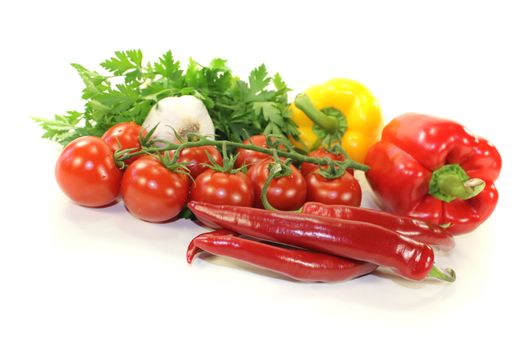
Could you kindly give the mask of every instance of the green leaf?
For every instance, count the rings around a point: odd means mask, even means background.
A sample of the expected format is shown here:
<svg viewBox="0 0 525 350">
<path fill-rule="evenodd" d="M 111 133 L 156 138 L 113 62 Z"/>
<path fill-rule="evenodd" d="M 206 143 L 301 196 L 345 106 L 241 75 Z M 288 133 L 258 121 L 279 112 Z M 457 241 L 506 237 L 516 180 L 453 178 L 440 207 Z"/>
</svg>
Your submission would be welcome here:
<svg viewBox="0 0 525 350">
<path fill-rule="evenodd" d="M 44 119 L 44 118 L 33 117 L 32 119 L 39 124 L 43 128 L 45 132 L 42 137 L 56 141 L 64 145 L 68 142 L 75 133 L 78 128 L 77 126 L 83 117 L 83 113 L 75 111 L 69 111 L 63 115 L 55 115 L 53 120 Z"/>
<path fill-rule="evenodd" d="M 142 65 L 142 63 L 143 55 L 141 50 L 129 50 L 125 52 L 127 53 L 126 54 L 133 63 L 135 63 L 136 67 L 141 67 Z"/>
<path fill-rule="evenodd" d="M 141 82 L 142 80 L 142 73 L 140 70 L 136 69 L 136 70 L 129 71 L 129 72 L 125 74 L 125 82 L 129 84 L 131 84 L 134 82 Z"/>
<path fill-rule="evenodd" d="M 271 78 L 267 76 L 268 74 L 267 70 L 264 64 L 263 64 L 258 67 L 252 70 L 249 77 L 249 86 L 250 90 L 254 93 L 261 91 L 269 85 L 271 81 Z"/>
<path fill-rule="evenodd" d="M 129 50 L 124 52 L 122 51 L 116 51 L 115 56 L 101 63 L 101 66 L 107 70 L 117 75 L 124 75 L 128 71 L 135 68 L 141 68 L 142 60 L 142 52 L 139 50 Z"/>
<path fill-rule="evenodd" d="M 209 67 L 210 69 L 214 70 L 225 71 L 223 72 L 229 71 L 229 68 L 227 66 L 227 60 L 219 58 L 215 58 L 210 62 Z"/>
<path fill-rule="evenodd" d="M 118 85 L 117 90 L 113 90 L 105 94 L 100 95 L 93 97 L 93 100 L 98 102 L 102 105 L 108 107 L 112 113 L 121 113 L 127 110 L 132 107 L 134 103 L 140 99 L 140 94 L 131 87 L 124 85 Z"/>
<path fill-rule="evenodd" d="M 247 99 L 248 101 L 253 102 L 261 102 L 274 101 L 274 100 L 278 93 L 277 91 L 264 91 L 254 95 L 250 95 Z"/>
<path fill-rule="evenodd" d="M 182 87 L 183 83 L 183 72 L 180 68 L 180 62 L 174 60 L 171 50 L 165 53 L 159 60 L 159 62 L 154 64 L 154 69 L 156 74 L 159 74 L 163 77 L 169 80 L 169 85 L 175 87 Z"/>
<path fill-rule="evenodd" d="M 70 65 L 76 70 L 82 79 L 85 85 L 83 92 L 82 98 L 88 99 L 98 94 L 102 93 L 105 89 L 103 84 L 107 79 L 94 71 L 91 71 L 79 64 L 74 63 Z"/>
<path fill-rule="evenodd" d="M 186 72 L 185 78 L 184 80 L 186 85 L 189 86 L 194 87 L 198 87 L 202 85 L 202 73 L 200 67 L 200 66 L 196 61 L 191 58 L 190 59 Z"/>
<path fill-rule="evenodd" d="M 192 95 L 202 100 L 209 112 L 215 126 L 217 138 L 240 141 L 246 132 L 250 135 L 265 133 L 291 135 L 298 135 L 297 127 L 290 118 L 287 93 L 289 89 L 279 74 L 269 75 L 265 65 L 261 65 L 252 70 L 246 80 L 236 77 L 228 66 L 227 61 L 221 58 L 214 58 L 207 66 L 201 65 L 191 58 L 185 70 L 181 68 L 181 64 L 173 56 L 172 51 L 167 51 L 155 62 L 143 62 L 142 51 L 138 50 L 115 51 L 114 56 L 102 62 L 101 66 L 108 72 L 108 76 L 102 75 L 79 64 L 72 65 L 81 77 L 85 85 L 82 96 L 85 102 L 84 110 L 79 112 L 69 112 L 63 115 L 57 115 L 52 119 L 34 118 L 41 126 L 45 132 L 44 136 L 64 144 L 77 137 L 85 135 L 100 135 L 111 126 L 119 122 L 134 121 L 141 124 L 151 109 L 160 99 L 171 96 Z"/>
<path fill-rule="evenodd" d="M 136 122 L 137 124 L 141 125 L 144 121 L 147 115 L 151 109 L 155 104 L 155 102 L 150 100 L 145 100 L 137 103 L 131 108 L 123 114 L 122 113 L 123 118 L 127 121 L 132 120 Z"/>
<path fill-rule="evenodd" d="M 166 77 L 168 77 L 174 70 L 179 68 L 179 62 L 175 62 L 171 50 L 170 50 L 163 54 L 158 63 L 155 63 L 155 68 L 157 72 L 158 73 Z"/>
<path fill-rule="evenodd" d="M 256 102 L 253 104 L 253 108 L 256 114 L 262 115 L 266 121 L 269 121 L 273 123 L 282 123 L 282 117 L 279 110 L 275 105 L 275 103 L 271 102 Z"/>
<path fill-rule="evenodd" d="M 247 83 L 243 81 L 239 80 L 236 83 L 236 89 L 234 93 L 234 96 L 241 102 L 247 101 L 249 97 L 251 93 L 250 94 L 250 89 Z"/>
<path fill-rule="evenodd" d="M 282 78 L 279 73 L 276 73 L 273 78 L 272 81 L 275 87 L 279 92 L 284 93 L 288 92 L 290 90 L 286 84 L 282 79 Z"/>
</svg>

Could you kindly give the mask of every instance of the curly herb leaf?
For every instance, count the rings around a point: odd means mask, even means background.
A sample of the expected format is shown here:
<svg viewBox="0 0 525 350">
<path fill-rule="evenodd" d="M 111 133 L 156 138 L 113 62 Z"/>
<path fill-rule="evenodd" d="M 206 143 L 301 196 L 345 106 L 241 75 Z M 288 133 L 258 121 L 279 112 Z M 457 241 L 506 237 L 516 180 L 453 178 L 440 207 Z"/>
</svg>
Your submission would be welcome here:
<svg viewBox="0 0 525 350">
<path fill-rule="evenodd" d="M 155 62 L 144 64 L 141 50 L 116 51 L 114 56 L 104 61 L 99 65 L 110 75 L 104 75 L 88 69 L 77 63 L 72 64 L 84 83 L 85 87 L 82 92 L 82 98 L 85 102 L 84 111 L 70 111 L 63 115 L 55 115 L 53 119 L 33 118 L 45 131 L 43 137 L 53 140 L 63 145 L 78 137 L 88 135 L 100 136 L 110 127 L 119 122 L 133 121 L 141 125 L 151 108 L 161 99 L 170 96 L 193 95 L 202 100 L 208 109 L 215 126 L 218 138 L 241 142 L 241 136 L 245 137 L 256 134 L 297 135 L 297 125 L 289 118 L 288 105 L 288 88 L 278 73 L 270 77 L 264 64 L 252 70 L 246 82 L 233 75 L 225 59 L 214 58 L 208 66 L 204 66 L 191 59 L 184 72 L 179 61 L 175 61 L 172 52 L 168 51 Z"/>
</svg>

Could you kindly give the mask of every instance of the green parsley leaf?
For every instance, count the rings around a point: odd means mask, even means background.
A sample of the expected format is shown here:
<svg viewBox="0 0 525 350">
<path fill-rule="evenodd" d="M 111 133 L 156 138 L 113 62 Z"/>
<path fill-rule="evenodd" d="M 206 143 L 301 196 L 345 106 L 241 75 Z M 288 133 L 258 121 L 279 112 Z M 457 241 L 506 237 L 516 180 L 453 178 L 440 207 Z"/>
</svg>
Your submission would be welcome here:
<svg viewBox="0 0 525 350">
<path fill-rule="evenodd" d="M 155 62 L 143 63 L 143 55 L 141 50 L 116 51 L 114 56 L 102 62 L 101 66 L 110 75 L 104 75 L 76 63 L 72 65 L 79 74 L 85 85 L 81 95 L 86 104 L 83 111 L 70 111 L 63 115 L 55 115 L 54 119 L 33 118 L 45 131 L 43 137 L 56 141 L 64 145 L 79 136 L 90 135 L 100 136 L 110 127 L 120 122 L 131 121 L 141 124 L 149 112 L 159 100 L 170 96 L 193 95 L 204 102 L 215 125 L 217 138 L 238 141 L 247 136 L 264 133 L 297 136 L 297 127 L 289 115 L 288 88 L 279 74 L 270 76 L 264 63 L 252 70 L 246 82 L 234 75 L 223 58 L 215 58 L 205 67 L 191 58 L 186 68 L 182 70 L 180 61 L 176 61 L 171 51 L 167 51 Z"/>
<path fill-rule="evenodd" d="M 131 69 L 135 69 L 141 67 L 142 59 L 142 54 L 140 50 L 129 50 L 124 52 L 120 51 L 115 52 L 115 55 L 116 56 L 102 62 L 101 66 L 107 70 L 117 75 L 122 75 Z"/>
<path fill-rule="evenodd" d="M 94 71 L 90 71 L 79 64 L 74 63 L 70 64 L 75 68 L 85 84 L 85 88 L 83 91 L 82 99 L 87 99 L 91 98 L 103 92 L 107 89 L 104 83 L 106 82 L 106 78 Z"/>
</svg>

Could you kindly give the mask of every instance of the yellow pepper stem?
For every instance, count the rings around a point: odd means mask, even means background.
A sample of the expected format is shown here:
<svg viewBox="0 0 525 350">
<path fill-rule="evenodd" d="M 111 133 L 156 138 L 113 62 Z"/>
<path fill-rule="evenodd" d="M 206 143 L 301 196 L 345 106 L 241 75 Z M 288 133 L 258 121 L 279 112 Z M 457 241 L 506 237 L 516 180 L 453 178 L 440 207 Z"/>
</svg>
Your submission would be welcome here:
<svg viewBox="0 0 525 350">
<path fill-rule="evenodd" d="M 337 118 L 326 114 L 316 108 L 311 101 L 309 97 L 305 94 L 299 94 L 295 99 L 294 103 L 297 108 L 304 112 L 306 116 L 318 125 L 329 133 L 333 133 L 337 131 L 339 127 L 339 122 Z"/>
</svg>

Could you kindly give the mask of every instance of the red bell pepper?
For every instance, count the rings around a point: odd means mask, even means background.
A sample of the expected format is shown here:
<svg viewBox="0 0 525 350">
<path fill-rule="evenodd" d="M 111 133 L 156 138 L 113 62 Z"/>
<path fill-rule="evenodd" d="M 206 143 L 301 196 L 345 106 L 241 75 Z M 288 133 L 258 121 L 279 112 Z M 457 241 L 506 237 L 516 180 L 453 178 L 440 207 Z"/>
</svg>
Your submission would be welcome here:
<svg viewBox="0 0 525 350">
<path fill-rule="evenodd" d="M 474 135 L 461 125 L 453 121 L 425 115 L 411 113 L 400 116 L 391 121 L 383 130 L 382 139 L 369 150 L 365 162 L 371 168 L 367 171 L 366 176 L 383 209 L 398 215 L 405 215 L 422 219 L 428 222 L 450 227 L 446 230 L 453 234 L 467 233 L 473 230 L 488 218 L 497 204 L 498 193 L 494 183 L 499 175 L 502 163 L 501 156 L 495 147 L 485 139 Z"/>
</svg>

